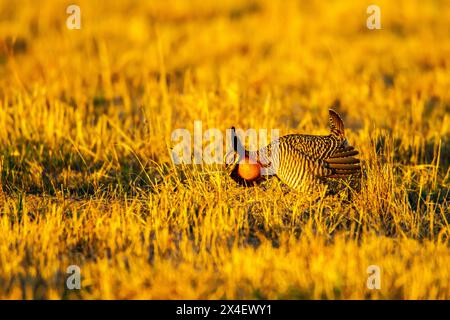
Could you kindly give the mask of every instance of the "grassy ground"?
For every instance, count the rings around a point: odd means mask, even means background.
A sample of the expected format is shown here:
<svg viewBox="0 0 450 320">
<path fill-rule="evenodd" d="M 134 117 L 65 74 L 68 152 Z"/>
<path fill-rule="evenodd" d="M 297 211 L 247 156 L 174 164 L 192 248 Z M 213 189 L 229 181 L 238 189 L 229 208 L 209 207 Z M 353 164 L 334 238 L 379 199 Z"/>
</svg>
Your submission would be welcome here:
<svg viewBox="0 0 450 320">
<path fill-rule="evenodd" d="M 82 21 L 81 30 L 66 29 L 66 1 L 1 1 L 0 8 L 0 158 L 2 194 L 0 204 L 0 298 L 106 298 L 173 298 L 206 299 L 225 298 L 272 299 L 325 298 L 450 299 L 450 212 L 449 208 L 450 164 L 450 7 L 446 1 L 375 1 L 381 8 L 382 30 L 366 29 L 366 7 L 374 1 L 304 1 L 207 1 L 92 2 L 79 0 Z M 203 120 L 203 128 L 278 128 L 281 134 L 296 133 L 326 134 L 327 111 L 331 105 L 344 117 L 349 141 L 359 149 L 366 173 L 361 192 L 348 199 L 339 195 L 325 198 L 289 192 L 275 180 L 258 187 L 244 189 L 235 185 L 220 166 L 175 166 L 170 162 L 171 134 L 175 128 L 193 129 L 194 120 Z M 82 290 L 66 289 L 67 266 L 75 264 L 81 266 Z M 368 265 L 381 267 L 381 290 L 369 290 L 366 285 Z"/>
</svg>

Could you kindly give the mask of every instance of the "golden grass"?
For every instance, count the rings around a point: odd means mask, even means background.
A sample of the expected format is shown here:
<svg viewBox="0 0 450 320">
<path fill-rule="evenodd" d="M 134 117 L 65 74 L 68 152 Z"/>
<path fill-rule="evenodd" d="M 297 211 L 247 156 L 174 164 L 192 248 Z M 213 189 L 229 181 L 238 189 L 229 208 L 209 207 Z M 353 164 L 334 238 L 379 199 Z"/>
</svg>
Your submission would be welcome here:
<svg viewBox="0 0 450 320">
<path fill-rule="evenodd" d="M 323 1 L 154 1 L 81 1 L 82 30 L 65 29 L 67 1 L 4 1 L 0 3 L 0 158 L 2 195 L 0 205 L 0 299 L 66 298 L 211 299 L 221 298 L 450 299 L 449 201 L 450 117 L 450 39 L 449 35 L 450 7 L 446 1 L 377 1 L 382 13 L 382 30 L 369 31 L 365 26 L 369 2 Z M 256 188 L 242 189 L 229 179 L 220 166 L 173 166 L 169 156 L 171 132 L 178 127 L 192 130 L 194 120 L 203 120 L 203 127 L 225 129 L 231 127 L 280 129 L 280 134 L 297 133 L 325 134 L 328 108 L 333 105 L 344 118 L 349 141 L 360 150 L 366 172 L 361 193 L 351 196 L 320 197 L 289 192 L 275 180 Z M 66 290 L 66 268 L 73 263 L 81 266 L 82 290 Z M 366 286 L 368 265 L 381 266 L 381 290 L 369 290 Z"/>
</svg>

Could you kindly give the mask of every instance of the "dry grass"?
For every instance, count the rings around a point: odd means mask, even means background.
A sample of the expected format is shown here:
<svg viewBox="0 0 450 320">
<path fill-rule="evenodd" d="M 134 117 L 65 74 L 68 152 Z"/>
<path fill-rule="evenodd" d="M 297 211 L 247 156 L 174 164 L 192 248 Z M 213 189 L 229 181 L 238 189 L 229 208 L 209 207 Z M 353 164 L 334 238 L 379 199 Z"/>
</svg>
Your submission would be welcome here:
<svg viewBox="0 0 450 320">
<path fill-rule="evenodd" d="M 376 1 L 381 8 L 383 30 L 371 31 L 365 28 L 367 2 L 275 1 L 200 1 L 97 2 L 78 1 L 82 14 L 82 30 L 65 29 L 67 1 L 4 1 L 0 3 L 0 156 L 2 196 L 0 207 L 0 299 L 65 298 L 250 298 L 325 298 L 450 299 L 449 203 L 450 121 L 450 39 L 449 35 L 450 7 L 446 1 Z M 170 134 L 176 128 L 192 129 L 194 120 L 202 120 L 204 128 L 278 128 L 282 134 L 297 132 L 324 134 L 328 107 L 333 104 L 344 118 L 349 140 L 360 150 L 366 172 L 361 193 L 352 195 L 352 202 L 341 196 L 321 198 L 287 191 L 275 181 L 248 190 L 237 187 L 218 166 L 174 167 L 169 160 Z M 66 267 L 78 263 L 82 273 L 82 291 L 65 289 Z M 382 290 L 368 290 L 366 268 L 374 263 L 382 268 Z"/>
</svg>

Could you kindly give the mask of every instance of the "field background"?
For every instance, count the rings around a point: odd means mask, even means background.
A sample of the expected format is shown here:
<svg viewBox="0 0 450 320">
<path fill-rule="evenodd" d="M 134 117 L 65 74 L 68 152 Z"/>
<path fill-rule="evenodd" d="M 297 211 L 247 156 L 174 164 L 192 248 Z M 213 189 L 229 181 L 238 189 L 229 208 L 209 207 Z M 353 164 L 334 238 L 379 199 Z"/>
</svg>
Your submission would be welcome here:
<svg viewBox="0 0 450 320">
<path fill-rule="evenodd" d="M 1 175 L 0 224 L 0 299 L 76 299 L 80 298 L 167 299 L 183 298 L 314 299 L 450 299 L 450 213 L 449 209 L 450 115 L 450 3 L 446 1 L 119 1 L 75 1 L 81 8 L 81 30 L 66 29 L 68 1 L 0 1 L 0 161 Z M 203 128 L 279 128 L 281 134 L 296 133 L 327 134 L 327 109 L 332 106 L 342 115 L 350 142 L 360 150 L 366 173 L 361 192 L 349 199 L 339 195 L 318 200 L 310 195 L 289 192 L 275 180 L 256 188 L 243 189 L 230 180 L 221 166 L 173 166 L 170 160 L 171 132 L 178 127 L 192 130 L 194 120 L 203 120 Z M 382 30 L 366 29 L 366 7 L 373 3 L 380 6 Z M 82 278 L 82 290 L 66 290 L 67 266 L 80 265 Z M 368 265 L 381 266 L 381 290 L 369 290 L 366 286 Z"/>
</svg>

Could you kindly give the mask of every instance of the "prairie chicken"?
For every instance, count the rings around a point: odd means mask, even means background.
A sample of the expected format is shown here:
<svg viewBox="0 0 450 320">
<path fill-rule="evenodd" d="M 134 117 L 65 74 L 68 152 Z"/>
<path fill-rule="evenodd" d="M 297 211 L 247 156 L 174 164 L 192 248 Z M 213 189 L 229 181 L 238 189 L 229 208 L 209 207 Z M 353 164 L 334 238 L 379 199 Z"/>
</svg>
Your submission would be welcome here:
<svg viewBox="0 0 450 320">
<path fill-rule="evenodd" d="M 285 184 L 293 189 L 300 191 L 305 191 L 317 185 L 335 185 L 341 179 L 357 177 L 360 172 L 360 160 L 354 157 L 358 152 L 353 146 L 349 145 L 344 133 L 344 125 L 342 120 L 336 112 L 329 109 L 329 123 L 331 131 L 329 135 L 322 136 L 314 135 L 292 134 L 283 136 L 257 151 L 249 151 L 245 149 L 236 134 L 234 127 L 232 129 L 234 161 L 231 167 L 230 174 L 231 178 L 242 185 L 252 185 L 272 176 L 276 176 Z"/>
</svg>

